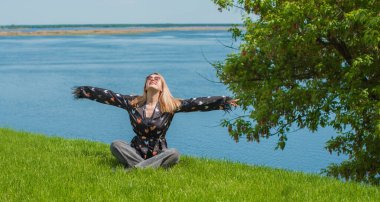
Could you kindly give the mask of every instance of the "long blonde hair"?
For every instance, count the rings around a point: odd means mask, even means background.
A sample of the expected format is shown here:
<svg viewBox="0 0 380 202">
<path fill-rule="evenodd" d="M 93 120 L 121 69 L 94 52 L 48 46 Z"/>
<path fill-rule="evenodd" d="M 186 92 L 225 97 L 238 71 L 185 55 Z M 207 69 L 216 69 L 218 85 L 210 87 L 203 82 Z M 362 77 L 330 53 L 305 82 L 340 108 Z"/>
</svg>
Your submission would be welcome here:
<svg viewBox="0 0 380 202">
<path fill-rule="evenodd" d="M 160 108 L 161 112 L 166 112 L 173 113 L 179 108 L 181 104 L 180 99 L 174 98 L 171 93 L 168 87 L 164 78 L 161 74 L 155 72 L 149 75 L 148 76 L 145 81 L 143 94 L 142 96 L 138 96 L 131 101 L 131 105 L 134 107 L 138 107 L 143 105 L 146 102 L 147 98 L 146 82 L 149 76 L 152 75 L 157 75 L 160 77 L 162 86 L 161 85 L 162 90 L 159 96 L 159 100 Z"/>
</svg>

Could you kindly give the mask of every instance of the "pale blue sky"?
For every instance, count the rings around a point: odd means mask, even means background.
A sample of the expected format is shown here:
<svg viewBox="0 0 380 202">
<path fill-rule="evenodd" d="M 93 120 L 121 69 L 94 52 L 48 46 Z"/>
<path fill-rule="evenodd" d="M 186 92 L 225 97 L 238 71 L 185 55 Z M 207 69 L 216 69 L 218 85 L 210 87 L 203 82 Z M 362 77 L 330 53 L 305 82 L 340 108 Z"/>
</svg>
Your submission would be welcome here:
<svg viewBox="0 0 380 202">
<path fill-rule="evenodd" d="M 151 23 L 241 23 L 241 16 L 238 10 L 227 11 L 219 12 L 216 5 L 210 0 L 0 0 L 0 25 L 21 24 L 103 24 L 112 23 L 119 24 L 124 23 L 128 24 Z"/>
</svg>

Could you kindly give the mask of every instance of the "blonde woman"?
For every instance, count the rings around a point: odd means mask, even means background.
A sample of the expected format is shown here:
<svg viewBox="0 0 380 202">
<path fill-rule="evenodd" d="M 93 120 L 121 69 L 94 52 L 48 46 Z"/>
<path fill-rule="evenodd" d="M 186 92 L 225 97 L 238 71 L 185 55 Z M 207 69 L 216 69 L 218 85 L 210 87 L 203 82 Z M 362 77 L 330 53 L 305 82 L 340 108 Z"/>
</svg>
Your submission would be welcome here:
<svg viewBox="0 0 380 202">
<path fill-rule="evenodd" d="M 124 95 L 100 88 L 85 86 L 76 87 L 73 92 L 75 98 L 85 98 L 125 109 L 129 114 L 131 124 L 136 135 L 129 143 L 120 140 L 112 142 L 110 147 L 112 153 L 117 159 L 121 163 L 128 169 L 133 168 L 140 168 L 151 167 L 156 168 L 161 166 L 166 168 L 178 163 L 180 155 L 176 149 L 168 149 L 165 136 L 175 113 L 182 112 L 219 110 L 230 110 L 232 106 L 237 106 L 237 100 L 226 96 L 212 96 L 187 99 L 177 99 L 172 96 L 163 76 L 158 73 L 152 73 L 146 77 L 143 95 L 141 96 Z"/>
</svg>

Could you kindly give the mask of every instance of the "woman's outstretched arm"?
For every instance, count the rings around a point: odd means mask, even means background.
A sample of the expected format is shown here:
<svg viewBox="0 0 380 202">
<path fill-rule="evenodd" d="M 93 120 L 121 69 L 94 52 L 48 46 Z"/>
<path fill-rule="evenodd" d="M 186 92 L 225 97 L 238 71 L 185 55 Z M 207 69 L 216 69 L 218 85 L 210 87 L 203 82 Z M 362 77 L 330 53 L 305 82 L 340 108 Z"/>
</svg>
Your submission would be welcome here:
<svg viewBox="0 0 380 202">
<path fill-rule="evenodd" d="M 176 112 L 186 112 L 201 111 L 222 110 L 228 111 L 231 110 L 231 106 L 237 106 L 237 100 L 227 96 L 209 96 L 207 97 L 200 97 L 181 100 L 181 104 L 179 108 Z"/>
<path fill-rule="evenodd" d="M 134 98 L 134 96 L 124 95 L 118 93 L 114 93 L 113 91 L 105 89 L 95 87 L 87 86 L 80 86 L 78 87 L 74 87 L 73 92 L 73 94 L 76 99 L 80 99 L 84 98 L 97 101 L 98 102 L 115 106 L 126 109 L 130 108 L 129 107 L 128 99 L 129 100 L 130 100 Z"/>
</svg>

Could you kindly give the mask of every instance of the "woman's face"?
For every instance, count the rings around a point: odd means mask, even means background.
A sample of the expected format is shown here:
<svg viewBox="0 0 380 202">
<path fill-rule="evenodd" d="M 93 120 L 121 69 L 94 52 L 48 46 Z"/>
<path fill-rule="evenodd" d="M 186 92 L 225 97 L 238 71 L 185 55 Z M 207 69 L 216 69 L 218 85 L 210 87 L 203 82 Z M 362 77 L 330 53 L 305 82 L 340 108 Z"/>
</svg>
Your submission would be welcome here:
<svg viewBox="0 0 380 202">
<path fill-rule="evenodd" d="M 146 85 L 146 90 L 150 89 L 151 88 L 155 89 L 159 91 L 162 91 L 162 83 L 161 78 L 160 76 L 155 74 L 150 74 L 152 75 L 147 76 L 146 81 L 145 87 Z"/>
</svg>

